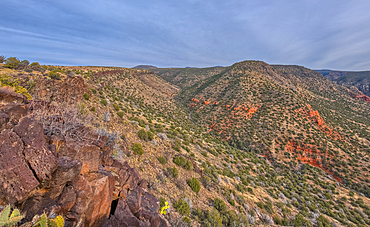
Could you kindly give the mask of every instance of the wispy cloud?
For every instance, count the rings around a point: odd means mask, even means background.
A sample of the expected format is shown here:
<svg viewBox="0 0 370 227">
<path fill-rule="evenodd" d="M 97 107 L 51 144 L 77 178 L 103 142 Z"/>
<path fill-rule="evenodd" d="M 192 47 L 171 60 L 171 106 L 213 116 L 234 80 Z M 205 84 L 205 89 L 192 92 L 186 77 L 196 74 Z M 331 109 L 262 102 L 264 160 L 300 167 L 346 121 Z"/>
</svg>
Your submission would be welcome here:
<svg viewBox="0 0 370 227">
<path fill-rule="evenodd" d="M 305 0 L 301 1 L 287 0 L 244 1 L 236 0 L 225 1 L 215 0 L 185 0 L 179 1 L 149 0 L 125 1 L 113 0 L 99 1 L 77 0 L 54 1 L 50 0 L 3 0 L 0 9 L 0 54 L 38 61 L 48 64 L 132 66 L 136 64 L 153 64 L 161 67 L 178 66 L 197 66 L 230 65 L 235 62 L 250 59 L 264 60 L 269 63 L 298 64 L 313 68 L 325 68 L 355 70 L 363 70 L 370 69 L 370 42 L 368 38 L 370 34 L 370 2 L 366 0 L 345 1 L 341 0 Z"/>
</svg>

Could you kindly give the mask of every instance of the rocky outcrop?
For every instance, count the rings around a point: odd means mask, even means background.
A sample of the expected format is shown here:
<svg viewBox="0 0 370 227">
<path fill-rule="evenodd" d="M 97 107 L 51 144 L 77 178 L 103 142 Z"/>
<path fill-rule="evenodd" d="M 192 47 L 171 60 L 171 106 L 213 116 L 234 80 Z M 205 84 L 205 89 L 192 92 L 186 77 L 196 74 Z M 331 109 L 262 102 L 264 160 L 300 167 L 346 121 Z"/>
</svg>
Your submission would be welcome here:
<svg viewBox="0 0 370 227">
<path fill-rule="evenodd" d="M 66 102 L 70 103 L 73 102 L 77 102 L 83 99 L 83 95 L 90 92 L 82 77 L 76 76 L 72 78 L 67 76 L 67 79 L 61 80 L 46 80 L 42 78 L 35 80 L 35 84 L 34 91 L 32 95 L 35 99 L 51 102 L 51 101 L 62 102 Z"/>
<path fill-rule="evenodd" d="M 4 101 L 2 102 L 13 103 L 25 103 L 27 102 L 27 98 L 26 96 L 15 92 L 14 89 L 14 88 L 4 86 L 6 87 L 0 87 L 0 100 Z"/>
<path fill-rule="evenodd" d="M 22 153 L 24 148 L 23 143 L 19 136 L 10 130 L 6 130 L 0 133 L 0 205 L 13 204 L 17 202 L 25 200 L 31 191 L 37 187 L 39 183 L 31 170 L 26 162 L 25 158 Z"/>
<path fill-rule="evenodd" d="M 146 181 L 141 178 L 139 173 L 135 168 L 131 168 L 127 162 L 120 162 L 109 156 L 113 150 L 114 143 L 110 142 L 106 136 L 100 137 L 90 131 L 91 138 L 83 141 L 77 141 L 72 138 L 59 135 L 45 136 L 43 126 L 29 115 L 16 115 L 20 118 L 14 121 L 14 126 L 7 124 L 16 113 L 9 111 L 0 113 L 0 123 L 5 123 L 7 128 L 0 133 L 0 205 L 12 204 L 20 209 L 26 216 L 23 221 L 30 221 L 34 215 L 39 214 L 53 212 L 65 218 L 65 226 L 73 226 L 81 220 L 84 226 L 92 227 L 103 226 L 168 226 L 167 222 L 158 214 L 159 206 L 158 200 L 146 191 Z M 10 103 L 3 106 L 2 110 L 9 109 L 17 110 L 14 105 Z"/>
</svg>

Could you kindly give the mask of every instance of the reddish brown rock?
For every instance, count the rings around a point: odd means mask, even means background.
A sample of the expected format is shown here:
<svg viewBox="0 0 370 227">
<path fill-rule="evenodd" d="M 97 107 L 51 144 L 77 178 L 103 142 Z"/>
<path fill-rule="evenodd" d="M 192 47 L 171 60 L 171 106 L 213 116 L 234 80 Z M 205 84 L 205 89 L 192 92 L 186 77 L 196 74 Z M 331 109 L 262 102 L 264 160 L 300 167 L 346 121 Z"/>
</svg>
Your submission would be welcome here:
<svg viewBox="0 0 370 227">
<path fill-rule="evenodd" d="M 77 76 L 72 78 L 68 78 L 64 80 L 46 80 L 41 78 L 35 80 L 36 84 L 34 88 L 33 98 L 36 100 L 52 101 L 64 103 L 63 102 L 75 103 L 83 99 L 83 95 L 86 93 L 90 93 L 89 89 L 85 83 L 82 77 Z"/>
<path fill-rule="evenodd" d="M 0 131 L 3 131 L 1 130 L 8 128 L 6 127 L 10 119 L 10 116 L 8 114 L 4 113 L 0 113 Z"/>
<path fill-rule="evenodd" d="M 74 206 L 76 202 L 77 196 L 75 189 L 74 190 L 73 186 L 66 186 L 61 194 L 57 203 L 60 207 L 59 211 L 58 209 L 58 214 L 60 214 L 64 215 Z"/>
<path fill-rule="evenodd" d="M 52 174 L 52 179 L 44 182 L 41 184 L 42 190 L 47 191 L 43 193 L 39 192 L 41 193 L 45 196 L 55 199 L 61 194 L 63 189 L 67 182 L 69 182 L 76 178 L 79 174 L 81 170 L 82 164 L 83 163 L 78 160 L 74 160 L 68 157 L 64 156 L 57 159 L 58 162 L 58 166 L 56 170 Z"/>
<path fill-rule="evenodd" d="M 15 92 L 14 89 L 15 88 L 7 87 L 1 87 L 0 90 L 0 99 L 2 102 L 6 102 L 8 103 L 12 102 L 21 103 L 27 103 L 27 97 L 21 94 Z"/>
<path fill-rule="evenodd" d="M 127 205 L 126 205 L 124 201 L 120 199 L 118 202 L 118 203 L 114 216 L 120 220 L 125 222 L 128 226 L 137 227 L 148 226 L 141 222 L 138 218 L 134 216 Z"/>
<path fill-rule="evenodd" d="M 82 163 L 81 175 L 91 172 L 95 172 L 99 170 L 98 169 L 100 162 L 100 148 L 94 145 L 89 144 L 84 142 L 76 141 L 70 137 L 66 137 L 65 143 L 58 153 L 59 157 L 63 156 L 67 156 L 81 161 Z"/>
<path fill-rule="evenodd" d="M 30 197 L 22 204 L 21 210 L 22 212 L 26 214 L 24 221 L 31 221 L 34 216 L 43 214 L 44 212 L 48 214 L 49 213 L 53 210 L 59 210 L 59 207 L 53 199 L 39 195 L 34 196 Z"/>
<path fill-rule="evenodd" d="M 36 174 L 37 178 L 41 181 L 47 180 L 51 178 L 51 174 L 56 168 L 58 164 L 55 156 L 50 150 L 46 148 L 46 142 L 42 125 L 38 122 L 28 117 L 25 117 L 20 120 L 19 124 L 14 127 L 13 130 L 22 140 L 25 147 L 23 151 L 25 158 L 28 162 L 30 166 Z"/>
<path fill-rule="evenodd" d="M 85 226 L 100 226 L 105 220 L 105 219 L 109 217 L 110 209 L 112 199 L 115 180 L 111 174 L 107 173 L 98 172 L 96 173 L 90 173 L 84 176 L 89 182 L 92 189 L 92 199 L 85 213 Z"/>
<path fill-rule="evenodd" d="M 160 207 L 159 200 L 153 195 L 146 192 L 145 193 L 142 197 L 141 202 L 141 206 L 146 209 L 150 210 L 154 212 L 158 212 Z"/>
<path fill-rule="evenodd" d="M 74 160 L 71 158 L 66 156 L 62 156 L 62 157 L 57 158 L 58 166 L 55 172 L 54 171 L 52 175 L 53 177 L 53 181 L 52 181 L 54 185 L 63 185 L 69 181 L 71 181 L 77 177 L 80 174 L 82 166 L 82 162 L 78 160 Z"/>
<path fill-rule="evenodd" d="M 126 202 L 130 210 L 133 214 L 137 214 L 139 212 L 141 205 L 141 199 L 144 193 L 142 189 L 139 187 L 138 187 L 133 190 L 130 190 L 127 196 Z"/>
<path fill-rule="evenodd" d="M 159 227 L 161 223 L 161 219 L 158 213 L 152 211 L 150 210 L 144 209 L 139 212 L 139 219 L 146 220 L 148 220 L 150 224 L 151 227 Z"/>
<path fill-rule="evenodd" d="M 14 126 L 18 124 L 19 120 L 27 114 L 28 106 L 23 104 L 9 103 L 5 105 L 0 105 L 1 118 L 0 128 L 1 130 L 6 129 L 10 129 L 14 127 Z"/>
<path fill-rule="evenodd" d="M 6 130 L 0 133 L 0 205 L 13 204 L 18 201 L 21 201 L 27 198 L 28 194 L 39 185 L 39 183 L 28 166 L 22 154 L 24 148 L 23 143 L 19 137 L 13 132 Z"/>
<path fill-rule="evenodd" d="M 49 137 L 47 137 L 47 141 L 50 145 L 54 145 L 55 147 L 56 155 L 60 150 L 62 146 L 63 146 L 65 142 L 65 138 L 63 136 L 59 135 L 53 135 Z"/>
<path fill-rule="evenodd" d="M 79 215 L 83 215 L 83 214 L 87 208 L 92 198 L 92 194 L 93 192 L 91 187 L 87 179 L 86 180 L 83 176 L 79 175 L 72 181 L 72 185 L 75 190 L 76 194 L 76 202 L 74 206 L 72 207 L 71 212 Z"/>
</svg>

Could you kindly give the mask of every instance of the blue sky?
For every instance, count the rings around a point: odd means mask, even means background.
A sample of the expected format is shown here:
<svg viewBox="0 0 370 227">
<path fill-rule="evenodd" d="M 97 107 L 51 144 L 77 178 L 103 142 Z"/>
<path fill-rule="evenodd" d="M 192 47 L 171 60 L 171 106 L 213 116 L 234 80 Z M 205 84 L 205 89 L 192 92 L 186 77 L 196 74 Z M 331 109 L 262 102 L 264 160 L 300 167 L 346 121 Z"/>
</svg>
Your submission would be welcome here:
<svg viewBox="0 0 370 227">
<path fill-rule="evenodd" d="M 134 1 L 106 0 L 102 1 L 74 0 L 53 1 L 49 0 L 0 0 L 0 55 L 15 56 L 44 64 L 73 65 L 105 65 L 131 67 L 140 64 L 149 64 L 161 67 L 183 67 L 187 66 L 202 67 L 221 65 L 226 66 L 244 60 L 261 60 L 271 64 L 295 64 L 314 69 L 370 70 L 370 1 L 366 0 L 254 0 L 230 0 L 226 1 L 212 0 L 138 0 Z"/>
</svg>

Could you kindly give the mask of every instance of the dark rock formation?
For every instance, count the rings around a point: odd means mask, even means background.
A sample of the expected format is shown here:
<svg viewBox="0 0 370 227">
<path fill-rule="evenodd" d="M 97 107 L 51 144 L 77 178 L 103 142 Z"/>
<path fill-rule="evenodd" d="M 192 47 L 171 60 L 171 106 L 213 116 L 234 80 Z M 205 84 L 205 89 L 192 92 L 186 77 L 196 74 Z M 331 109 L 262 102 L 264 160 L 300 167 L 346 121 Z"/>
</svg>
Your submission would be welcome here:
<svg viewBox="0 0 370 227">
<path fill-rule="evenodd" d="M 64 217 L 66 221 L 66 226 L 73 226 L 82 219 L 83 226 L 169 226 L 165 220 L 158 214 L 159 208 L 159 203 L 157 199 L 146 191 L 146 181 L 141 178 L 139 173 L 135 168 L 131 168 L 127 162 L 122 163 L 110 157 L 114 143 L 108 143 L 108 137 L 99 137 L 90 131 L 91 138 L 84 141 L 77 141 L 72 138 L 52 135 L 45 136 L 42 124 L 28 115 L 24 104 L 7 103 L 0 107 L 0 127 L 4 129 L 0 134 L 0 205 L 12 204 L 20 209 L 26 216 L 23 221 L 30 221 L 34 215 L 39 214 L 53 212 Z M 11 96 L 6 100 L 13 100 Z M 84 130 L 89 130 L 85 126 Z"/>
</svg>

